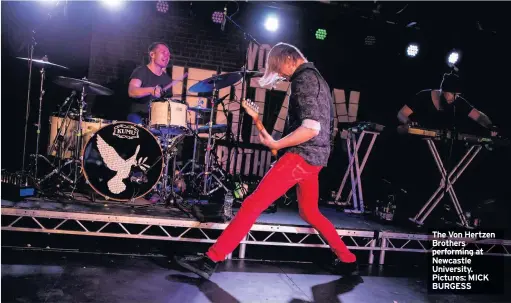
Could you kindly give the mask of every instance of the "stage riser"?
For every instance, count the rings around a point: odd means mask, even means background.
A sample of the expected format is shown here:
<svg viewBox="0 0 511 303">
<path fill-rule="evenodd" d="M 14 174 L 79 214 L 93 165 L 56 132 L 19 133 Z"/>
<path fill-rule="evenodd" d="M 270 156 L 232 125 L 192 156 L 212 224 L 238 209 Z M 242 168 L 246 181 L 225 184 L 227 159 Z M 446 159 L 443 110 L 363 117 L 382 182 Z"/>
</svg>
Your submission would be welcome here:
<svg viewBox="0 0 511 303">
<path fill-rule="evenodd" d="M 37 210 L 31 210 L 3 207 L 1 211 L 2 215 L 2 231 L 28 232 L 35 233 L 88 236 L 190 242 L 213 243 L 228 224 L 210 223 L 200 223 L 196 221 L 161 218 L 84 213 Z M 369 251 L 368 264 L 373 264 L 377 253 L 379 264 L 384 264 L 386 253 L 400 252 L 415 253 L 428 253 L 429 242 L 434 238 L 429 235 L 337 229 L 339 235 L 351 250 Z M 247 236 L 240 245 L 239 258 L 244 259 L 248 248 L 247 244 L 286 247 L 321 248 L 329 248 L 325 241 L 321 238 L 313 228 L 292 226 L 264 224 L 255 224 Z M 504 256 L 511 257 L 511 240 L 476 240 L 470 244 L 482 248 L 488 256 Z"/>
</svg>

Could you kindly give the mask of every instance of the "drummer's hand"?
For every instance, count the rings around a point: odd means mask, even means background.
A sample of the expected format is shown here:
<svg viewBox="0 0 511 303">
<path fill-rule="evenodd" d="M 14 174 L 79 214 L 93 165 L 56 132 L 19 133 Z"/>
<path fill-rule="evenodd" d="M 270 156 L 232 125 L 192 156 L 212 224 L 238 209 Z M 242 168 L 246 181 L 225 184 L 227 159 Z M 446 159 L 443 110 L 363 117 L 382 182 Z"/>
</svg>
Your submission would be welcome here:
<svg viewBox="0 0 511 303">
<path fill-rule="evenodd" d="M 153 87 L 152 95 L 157 98 L 161 97 L 162 92 L 162 88 L 160 86 L 157 86 Z"/>
</svg>

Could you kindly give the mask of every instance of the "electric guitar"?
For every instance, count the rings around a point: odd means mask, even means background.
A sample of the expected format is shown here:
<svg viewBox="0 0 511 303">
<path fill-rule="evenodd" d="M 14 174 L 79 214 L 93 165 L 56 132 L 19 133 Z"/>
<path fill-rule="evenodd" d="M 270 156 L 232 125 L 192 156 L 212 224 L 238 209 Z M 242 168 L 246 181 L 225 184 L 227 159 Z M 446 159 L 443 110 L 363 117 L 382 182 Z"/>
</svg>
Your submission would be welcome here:
<svg viewBox="0 0 511 303">
<path fill-rule="evenodd" d="M 259 119 L 259 114 L 258 116 L 259 110 L 259 106 L 247 98 L 246 100 L 243 100 L 241 104 L 249 116 L 251 116 L 256 125 L 257 129 L 261 132 L 264 128 L 265 129 L 262 123 Z M 272 148 L 271 152 L 274 157 L 277 157 L 277 150 L 273 149 Z"/>
</svg>

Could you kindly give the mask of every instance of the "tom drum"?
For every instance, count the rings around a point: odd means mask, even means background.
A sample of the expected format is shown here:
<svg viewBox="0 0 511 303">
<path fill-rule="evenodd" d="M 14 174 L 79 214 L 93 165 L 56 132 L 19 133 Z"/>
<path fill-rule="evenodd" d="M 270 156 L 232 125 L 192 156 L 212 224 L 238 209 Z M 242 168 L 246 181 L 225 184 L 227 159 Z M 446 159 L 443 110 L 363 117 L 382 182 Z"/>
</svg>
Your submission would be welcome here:
<svg viewBox="0 0 511 303">
<path fill-rule="evenodd" d="M 175 100 L 164 99 L 162 100 L 155 100 L 151 102 L 150 106 L 149 127 L 151 131 L 157 134 L 168 135 L 180 135 L 189 132 L 187 125 L 187 105 Z"/>
</svg>

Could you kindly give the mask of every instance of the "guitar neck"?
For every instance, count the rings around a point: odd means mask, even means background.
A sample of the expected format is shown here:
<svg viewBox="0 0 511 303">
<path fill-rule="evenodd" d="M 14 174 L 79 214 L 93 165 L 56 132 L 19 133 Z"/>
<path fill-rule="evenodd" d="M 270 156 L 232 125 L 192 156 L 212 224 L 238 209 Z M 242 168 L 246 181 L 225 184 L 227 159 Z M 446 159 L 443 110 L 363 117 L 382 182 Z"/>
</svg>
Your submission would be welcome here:
<svg viewBox="0 0 511 303">
<path fill-rule="evenodd" d="M 261 131 L 265 130 L 264 126 L 260 120 L 258 119 L 254 119 L 255 124 L 259 132 L 263 132 Z M 276 157 L 277 155 L 277 150 L 272 149 L 271 151 L 272 155 Z"/>
</svg>

